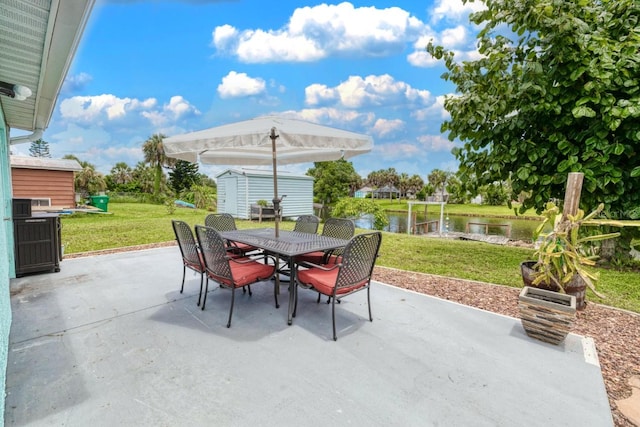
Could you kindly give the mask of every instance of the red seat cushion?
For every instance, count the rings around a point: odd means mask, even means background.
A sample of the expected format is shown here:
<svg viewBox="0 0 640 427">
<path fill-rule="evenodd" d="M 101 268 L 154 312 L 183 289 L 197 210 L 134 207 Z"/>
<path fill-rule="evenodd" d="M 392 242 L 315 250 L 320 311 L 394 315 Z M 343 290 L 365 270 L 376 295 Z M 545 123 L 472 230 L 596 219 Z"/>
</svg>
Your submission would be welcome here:
<svg viewBox="0 0 640 427">
<path fill-rule="evenodd" d="M 298 279 L 302 284 L 310 285 L 319 292 L 325 295 L 333 295 L 333 291 L 336 283 L 339 267 L 329 271 L 322 270 L 318 268 L 310 268 L 310 269 L 298 271 Z M 337 290 L 337 295 L 345 294 L 353 291 L 366 285 L 367 281 L 366 280 L 355 285 L 341 288 Z M 326 267 L 330 268 L 333 264 L 327 264 Z"/>
<path fill-rule="evenodd" d="M 232 275 L 236 287 L 241 287 L 262 280 L 267 279 L 273 275 L 275 271 L 275 266 L 253 261 L 247 263 L 241 264 L 231 261 L 230 264 Z"/>
</svg>

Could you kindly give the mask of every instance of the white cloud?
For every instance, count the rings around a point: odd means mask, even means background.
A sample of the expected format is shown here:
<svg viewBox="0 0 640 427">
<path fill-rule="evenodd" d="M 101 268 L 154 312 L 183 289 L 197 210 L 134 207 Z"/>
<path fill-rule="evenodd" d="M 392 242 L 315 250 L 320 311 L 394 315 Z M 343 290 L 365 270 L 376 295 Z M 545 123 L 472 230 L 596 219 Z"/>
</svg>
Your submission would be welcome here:
<svg viewBox="0 0 640 427">
<path fill-rule="evenodd" d="M 394 142 L 396 143 L 378 144 L 374 145 L 373 151 L 379 156 L 385 159 L 394 159 L 409 158 L 424 155 L 423 151 L 417 145 L 403 142 Z"/>
<path fill-rule="evenodd" d="M 200 111 L 194 106 L 192 105 L 181 96 L 173 96 L 168 104 L 164 104 L 162 110 L 150 111 L 145 111 L 141 112 L 141 115 L 149 120 L 155 127 L 165 126 L 178 120 L 186 116 L 195 115 L 201 115 Z"/>
<path fill-rule="evenodd" d="M 353 131 L 369 133 L 370 128 L 374 125 L 375 117 L 373 113 L 360 112 L 352 110 L 345 110 L 334 108 L 311 108 L 313 109 L 291 110 L 276 113 L 285 117 L 299 119 Z"/>
<path fill-rule="evenodd" d="M 427 150 L 432 151 L 449 151 L 455 146 L 454 142 L 450 141 L 445 137 L 441 135 L 420 135 L 417 139 L 420 144 L 424 145 Z"/>
<path fill-rule="evenodd" d="M 436 97 L 435 102 L 429 106 L 425 108 L 415 110 L 410 113 L 411 117 L 419 121 L 423 121 L 435 118 L 446 119 L 450 118 L 449 112 L 445 110 L 444 105 L 445 100 L 448 95 L 441 95 Z"/>
<path fill-rule="evenodd" d="M 405 127 L 405 121 L 398 119 L 391 120 L 385 119 L 377 119 L 374 125 L 373 130 L 378 136 L 382 137 L 387 136 L 401 130 Z"/>
<path fill-rule="evenodd" d="M 60 112 L 63 118 L 87 122 L 104 119 L 106 115 L 108 121 L 124 118 L 128 112 L 152 108 L 157 102 L 153 97 L 142 101 L 136 99 L 126 98 L 119 98 L 113 95 L 106 94 L 95 96 L 78 96 L 65 99 L 60 104 Z"/>
<path fill-rule="evenodd" d="M 156 109 L 157 101 L 154 97 L 143 100 L 128 98 L 121 98 L 108 94 L 94 96 L 80 96 L 64 99 L 60 104 L 60 111 L 61 117 L 69 122 L 106 126 L 111 122 L 120 122 L 124 120 L 134 120 L 141 115 L 157 127 L 168 125 L 186 116 L 193 115 L 199 115 L 200 111 L 181 96 L 173 96 L 168 103 L 164 104 L 161 109 Z"/>
<path fill-rule="evenodd" d="M 279 61 L 315 61 L 332 55 L 351 56 L 385 56 L 395 52 L 402 52 L 407 42 L 413 41 L 423 30 L 424 24 L 401 8 L 395 7 L 380 9 L 373 7 L 362 7 L 356 8 L 350 3 L 344 2 L 337 5 L 323 4 L 311 7 L 296 8 L 286 26 L 274 30 L 252 29 L 240 31 L 232 26 L 226 25 L 216 27 L 213 32 L 213 44 L 219 52 L 237 56 L 240 61 L 249 63 Z"/>
<path fill-rule="evenodd" d="M 305 90 L 306 98 L 304 102 L 308 105 L 318 105 L 330 103 L 337 103 L 348 108 L 358 108 L 376 106 L 387 106 L 412 104 L 425 105 L 430 101 L 431 96 L 429 91 L 416 89 L 405 82 L 397 81 L 389 74 L 379 75 L 371 75 L 364 78 L 357 76 L 351 76 L 344 82 L 333 88 L 318 84 L 308 86 Z"/>
<path fill-rule="evenodd" d="M 87 73 L 82 72 L 75 75 L 68 76 L 65 80 L 61 92 L 68 93 L 77 91 L 82 89 L 89 83 L 93 80 L 92 76 Z"/>
<path fill-rule="evenodd" d="M 217 90 L 221 98 L 234 98 L 258 95 L 264 93 L 266 88 L 266 83 L 263 79 L 250 77 L 245 73 L 239 73 L 232 71 L 222 78 L 222 83 L 218 85 Z"/>
<path fill-rule="evenodd" d="M 480 0 L 478 0 L 471 2 L 467 2 L 463 4 L 462 0 L 436 0 L 432 15 L 432 22 L 447 21 L 458 21 L 467 20 L 468 15 L 471 13 L 486 9 L 484 2 Z"/>
<path fill-rule="evenodd" d="M 431 13 L 431 23 L 437 30 L 425 27 L 425 31 L 413 44 L 414 51 L 407 56 L 407 61 L 413 66 L 426 68 L 440 65 L 442 61 L 435 60 L 426 50 L 427 45 L 431 40 L 434 45 L 442 46 L 446 49 L 454 52 L 456 61 L 474 60 L 479 57 L 475 43 L 475 34 L 478 30 L 468 19 L 469 14 L 485 8 L 483 1 L 469 2 L 463 4 L 461 0 L 439 0 Z"/>
</svg>

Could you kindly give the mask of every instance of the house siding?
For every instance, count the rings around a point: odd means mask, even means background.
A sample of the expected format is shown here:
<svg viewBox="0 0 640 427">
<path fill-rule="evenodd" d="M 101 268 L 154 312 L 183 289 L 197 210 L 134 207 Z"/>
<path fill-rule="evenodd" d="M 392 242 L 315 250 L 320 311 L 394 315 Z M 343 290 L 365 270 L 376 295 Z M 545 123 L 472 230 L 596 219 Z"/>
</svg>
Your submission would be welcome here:
<svg viewBox="0 0 640 427">
<path fill-rule="evenodd" d="M 225 213 L 230 213 L 241 219 L 250 219 L 250 206 L 260 200 L 266 200 L 271 204 L 273 197 L 273 175 L 267 172 L 258 171 L 252 172 L 237 170 L 227 170 L 216 176 L 218 187 L 218 212 Z M 298 175 L 278 175 L 278 193 L 280 197 L 286 195 L 282 203 L 282 209 L 283 217 L 296 217 L 302 215 L 313 214 L 313 177 Z M 236 211 L 227 203 L 227 185 L 230 179 L 237 179 Z"/>
<path fill-rule="evenodd" d="M 64 208 L 75 207 L 74 175 L 72 171 L 43 170 L 22 168 L 14 168 L 11 169 L 13 188 L 13 194 L 15 198 L 50 198 L 52 207 Z"/>
</svg>

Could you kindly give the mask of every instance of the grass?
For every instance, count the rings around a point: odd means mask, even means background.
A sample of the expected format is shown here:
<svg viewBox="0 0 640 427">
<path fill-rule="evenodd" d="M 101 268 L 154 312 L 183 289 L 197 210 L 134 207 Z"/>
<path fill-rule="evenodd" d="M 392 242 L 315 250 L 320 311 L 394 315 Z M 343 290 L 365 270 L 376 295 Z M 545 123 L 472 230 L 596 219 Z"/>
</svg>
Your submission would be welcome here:
<svg viewBox="0 0 640 427">
<path fill-rule="evenodd" d="M 502 246 L 478 242 L 424 237 L 385 232 L 377 265 L 450 277 L 474 280 L 520 288 L 522 284 L 519 263 L 532 257 L 533 249 Z M 171 241 L 175 240 L 170 219 L 182 219 L 192 226 L 203 223 L 208 211 L 195 209 L 177 208 L 171 215 L 165 206 L 134 203 L 110 203 L 108 207 L 111 214 L 77 214 L 62 217 L 62 240 L 66 254 Z M 601 300 L 593 294 L 588 293 L 588 300 L 640 313 L 640 275 L 636 272 L 598 269 L 601 277 L 597 290 L 606 295 L 606 300 Z M 238 228 L 272 227 L 274 223 L 237 220 Z M 487 212 L 505 212 L 506 208 L 486 210 L 481 206 L 467 206 L 466 213 L 491 215 Z M 288 221 L 281 224 L 281 229 L 293 229 L 294 222 Z M 453 205 L 457 210 L 459 205 Z"/>
<path fill-rule="evenodd" d="M 515 209 L 510 209 L 506 206 L 497 206 L 470 204 L 445 204 L 445 213 L 451 215 L 464 215 L 481 216 L 504 217 L 516 217 Z M 383 209 L 390 211 L 408 211 L 409 207 L 407 200 L 374 199 L 376 203 L 380 205 Z M 522 218 L 540 218 L 532 209 L 522 214 L 518 214 L 517 217 Z M 439 212 L 441 206 L 437 205 L 427 205 L 428 212 Z M 420 212 L 424 210 L 424 205 L 413 205 L 412 211 Z"/>
</svg>

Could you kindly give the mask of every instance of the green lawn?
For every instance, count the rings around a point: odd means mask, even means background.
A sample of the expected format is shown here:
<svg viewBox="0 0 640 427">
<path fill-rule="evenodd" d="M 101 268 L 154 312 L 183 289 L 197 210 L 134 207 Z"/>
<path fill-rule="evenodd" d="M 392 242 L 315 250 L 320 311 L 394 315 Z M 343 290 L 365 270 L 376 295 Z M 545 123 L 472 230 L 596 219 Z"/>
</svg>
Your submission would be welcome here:
<svg viewBox="0 0 640 427">
<path fill-rule="evenodd" d="M 494 245 L 486 243 L 415 236 L 393 233 L 384 233 L 378 265 L 413 271 L 474 280 L 515 287 L 522 287 L 519 266 L 520 262 L 531 258 L 533 250 L 523 248 Z M 177 208 L 173 214 L 169 214 L 165 206 L 133 203 L 110 203 L 108 207 L 110 214 L 77 214 L 62 217 L 62 240 L 66 254 L 170 241 L 175 239 L 171 225 L 171 219 L 181 219 L 192 225 L 203 224 L 208 211 L 183 208 Z M 600 269 L 601 278 L 598 289 L 608 297 L 604 302 L 591 293 L 587 299 L 640 313 L 640 274 L 633 272 L 624 272 Z M 485 209 L 483 205 L 467 207 L 466 213 L 492 215 L 488 212 L 509 212 L 508 208 Z M 262 222 L 237 220 L 238 228 L 272 227 L 274 222 Z M 282 223 L 282 229 L 293 229 L 293 222 Z M 456 209 L 461 205 L 446 205 Z"/>
</svg>

